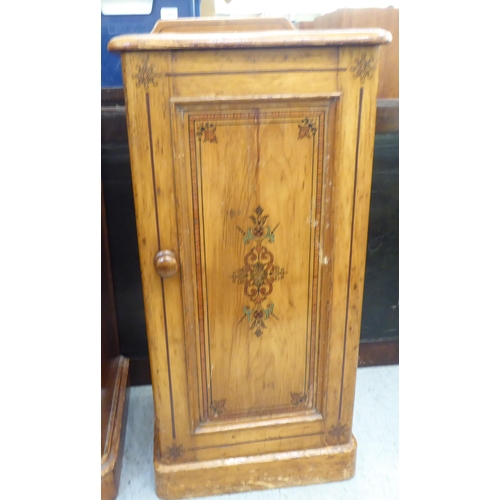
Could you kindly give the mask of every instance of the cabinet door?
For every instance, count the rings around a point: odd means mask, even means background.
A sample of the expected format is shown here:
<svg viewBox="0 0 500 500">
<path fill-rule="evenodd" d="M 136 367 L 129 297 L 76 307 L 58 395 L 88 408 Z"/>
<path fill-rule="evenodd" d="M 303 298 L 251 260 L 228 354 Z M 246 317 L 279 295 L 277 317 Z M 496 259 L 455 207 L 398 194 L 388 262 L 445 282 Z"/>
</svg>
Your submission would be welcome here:
<svg viewBox="0 0 500 500">
<path fill-rule="evenodd" d="M 225 100 L 211 103 L 173 100 L 172 106 L 174 174 L 178 207 L 177 219 L 188 376 L 190 436 L 198 437 L 195 448 L 203 446 L 209 435 L 211 444 L 225 446 L 235 441 L 228 431 L 236 429 L 244 442 L 255 440 L 255 428 L 264 427 L 293 438 L 289 448 L 297 449 L 297 437 L 307 447 L 323 445 L 323 426 L 326 347 L 328 327 L 328 301 L 323 300 L 331 291 L 332 227 L 329 217 L 332 213 L 332 150 L 325 138 L 333 133 L 337 94 L 321 98 Z M 274 445 L 286 450 L 286 441 Z"/>
<path fill-rule="evenodd" d="M 240 76 L 235 84 L 232 74 L 202 76 L 218 85 L 216 96 L 196 96 L 191 83 L 201 76 L 174 75 L 168 58 L 160 53 L 138 65 L 139 56 L 125 60 L 125 74 L 136 72 L 136 84 L 127 86 L 129 113 L 129 132 L 149 346 L 155 403 L 157 464 L 174 464 L 353 444 L 351 430 L 368 215 L 376 81 L 359 77 L 355 68 L 371 54 L 366 49 L 339 49 L 334 69 L 321 69 L 312 81 L 310 72 L 289 77 L 286 71 Z M 152 265 L 159 250 L 171 250 L 177 259 L 178 272 L 169 279 L 158 278 Z M 248 93 L 239 97 L 230 95 L 244 79 Z M 140 68 L 155 72 L 146 81 Z M 301 93 L 312 82 L 314 94 Z M 178 57 L 176 71 L 182 71 Z"/>
</svg>

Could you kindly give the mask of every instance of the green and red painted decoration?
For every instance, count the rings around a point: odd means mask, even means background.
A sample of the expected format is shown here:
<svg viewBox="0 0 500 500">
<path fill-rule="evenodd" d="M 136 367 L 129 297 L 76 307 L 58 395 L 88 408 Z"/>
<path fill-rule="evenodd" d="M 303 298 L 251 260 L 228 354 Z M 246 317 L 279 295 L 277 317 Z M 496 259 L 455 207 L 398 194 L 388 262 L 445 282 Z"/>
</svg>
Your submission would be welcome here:
<svg viewBox="0 0 500 500">
<path fill-rule="evenodd" d="M 263 334 L 263 330 L 266 326 L 265 321 L 272 317 L 278 320 L 278 318 L 274 313 L 274 304 L 269 302 L 264 306 L 264 301 L 272 294 L 274 282 L 284 279 L 285 270 L 274 264 L 274 256 L 263 244 L 264 240 L 274 243 L 275 233 L 279 223 L 271 230 L 270 226 L 266 224 L 269 215 L 263 215 L 263 210 L 259 205 L 250 217 L 254 225 L 245 231 L 237 225 L 238 230 L 243 234 L 243 241 L 245 245 L 252 243 L 255 244 L 244 257 L 244 266 L 233 273 L 233 282 L 244 285 L 244 294 L 253 302 L 253 306 L 244 305 L 243 309 L 244 315 L 240 322 L 246 319 L 250 329 L 258 338 Z"/>
</svg>

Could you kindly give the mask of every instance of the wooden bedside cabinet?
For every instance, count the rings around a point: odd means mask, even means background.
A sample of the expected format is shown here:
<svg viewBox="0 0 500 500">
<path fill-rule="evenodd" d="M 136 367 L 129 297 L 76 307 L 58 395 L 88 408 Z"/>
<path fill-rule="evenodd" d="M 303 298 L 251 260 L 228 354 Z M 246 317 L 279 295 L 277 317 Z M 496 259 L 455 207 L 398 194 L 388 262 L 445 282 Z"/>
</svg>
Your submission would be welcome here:
<svg viewBox="0 0 500 500">
<path fill-rule="evenodd" d="M 255 22 L 192 20 L 159 22 L 150 35 L 121 36 L 110 41 L 109 50 L 121 52 L 145 308 L 155 408 L 155 465 L 157 494 L 164 498 L 181 498 L 349 479 L 355 471 L 356 442 L 351 432 L 363 289 L 380 45 L 391 40 L 385 30 L 296 30 L 284 20 L 266 26 L 266 31 L 255 31 Z"/>
</svg>

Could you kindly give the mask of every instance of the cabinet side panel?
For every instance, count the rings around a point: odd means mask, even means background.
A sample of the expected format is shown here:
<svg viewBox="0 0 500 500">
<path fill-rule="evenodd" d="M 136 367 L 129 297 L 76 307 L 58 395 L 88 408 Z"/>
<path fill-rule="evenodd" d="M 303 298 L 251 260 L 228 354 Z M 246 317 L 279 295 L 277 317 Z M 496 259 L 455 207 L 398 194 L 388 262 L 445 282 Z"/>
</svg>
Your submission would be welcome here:
<svg viewBox="0 0 500 500">
<path fill-rule="evenodd" d="M 162 248 L 178 252 L 174 180 L 172 168 L 172 157 L 169 102 L 171 83 L 166 76 L 170 69 L 170 54 L 133 52 L 122 55 L 130 151 L 142 281 L 155 407 L 155 421 L 159 443 L 159 452 L 164 455 L 180 446 L 179 437 L 189 437 L 188 398 L 186 371 L 184 329 L 182 312 L 183 306 L 179 292 L 181 278 L 179 273 L 167 280 L 162 280 L 156 273 L 154 266 L 154 257 Z"/>
<path fill-rule="evenodd" d="M 366 249 L 366 235 L 367 231 L 372 160 L 369 144 L 373 147 L 376 103 L 376 87 L 378 75 L 378 48 L 340 48 L 339 64 L 350 69 L 339 76 L 339 89 L 342 93 L 337 112 L 337 133 L 334 140 L 334 213 L 333 217 L 334 235 L 333 283 L 331 325 L 332 334 L 328 348 L 327 409 L 325 415 L 328 441 L 332 444 L 347 443 L 351 438 L 355 383 L 359 342 Z M 341 384 L 331 383 L 339 379 Z"/>
<path fill-rule="evenodd" d="M 379 75 L 380 47 L 346 49 L 340 50 L 340 58 L 350 69 L 340 80 L 340 86 L 349 87 L 358 101 L 358 124 L 356 136 L 356 151 L 353 192 L 351 258 L 348 283 L 344 349 L 343 358 L 343 393 L 339 412 L 341 420 L 352 419 L 359 345 L 366 260 L 368 227 L 373 160 L 373 153 L 376 117 L 376 98 Z"/>
</svg>

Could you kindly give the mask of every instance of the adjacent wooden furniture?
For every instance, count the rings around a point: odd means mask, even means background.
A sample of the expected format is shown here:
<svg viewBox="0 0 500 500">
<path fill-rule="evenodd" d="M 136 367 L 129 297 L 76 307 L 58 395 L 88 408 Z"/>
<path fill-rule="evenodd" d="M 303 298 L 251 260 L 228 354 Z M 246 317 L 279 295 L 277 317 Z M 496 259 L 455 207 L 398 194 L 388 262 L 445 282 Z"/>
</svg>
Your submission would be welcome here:
<svg viewBox="0 0 500 500">
<path fill-rule="evenodd" d="M 138 237 L 155 408 L 155 465 L 157 492 L 161 498 L 181 498 L 347 479 L 355 473 L 356 442 L 351 432 L 363 289 L 380 45 L 390 41 L 390 33 L 382 30 L 238 32 L 227 20 L 227 33 L 168 33 L 161 22 L 151 34 L 113 38 L 108 48 L 121 52 Z"/>
<path fill-rule="evenodd" d="M 109 254 L 104 203 L 102 199 L 101 204 L 101 329 L 101 500 L 113 500 L 118 495 L 126 418 L 126 393 L 128 382 L 128 359 L 119 354 L 118 336 L 116 320 Z"/>
<path fill-rule="evenodd" d="M 379 83 L 377 95 L 379 99 L 399 99 L 399 9 L 391 7 L 387 8 L 349 8 L 339 9 L 333 12 L 317 17 L 312 23 L 303 23 L 310 29 L 355 29 L 375 27 L 387 30 L 392 34 L 392 43 L 381 48 L 380 57 L 380 70 Z"/>
</svg>

